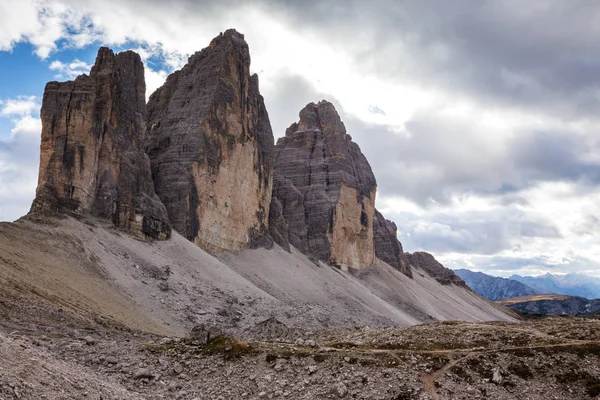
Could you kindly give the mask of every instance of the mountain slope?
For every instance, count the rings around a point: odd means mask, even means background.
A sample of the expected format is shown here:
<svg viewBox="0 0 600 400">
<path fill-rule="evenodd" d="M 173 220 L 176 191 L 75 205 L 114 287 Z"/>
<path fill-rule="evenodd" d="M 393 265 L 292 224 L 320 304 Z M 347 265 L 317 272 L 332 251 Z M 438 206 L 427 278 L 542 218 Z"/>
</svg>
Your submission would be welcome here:
<svg viewBox="0 0 600 400">
<path fill-rule="evenodd" d="M 522 296 L 526 296 L 538 293 L 536 290 L 518 281 L 505 278 L 492 276 L 479 272 L 472 271 L 465 269 L 453 270 L 460 278 L 464 280 L 469 287 L 482 296 L 492 301 Z"/>
<path fill-rule="evenodd" d="M 217 325 L 230 332 L 240 334 L 269 316 L 273 316 L 290 326 L 305 327 L 348 326 L 370 324 L 407 326 L 435 320 L 459 319 L 471 321 L 492 320 L 513 320 L 506 312 L 471 292 L 455 285 L 442 285 L 419 269 L 412 280 L 381 261 L 371 269 L 355 275 L 320 263 L 316 265 L 294 248 L 290 254 L 279 247 L 222 254 L 219 259 L 207 253 L 176 233 L 168 241 L 144 242 L 118 232 L 111 224 L 92 220 L 79 221 L 69 217 L 35 222 L 28 220 L 0 224 L 0 296 L 10 289 L 86 314 L 97 315 L 117 321 L 129 327 L 157 333 L 182 335 L 198 324 Z"/>
<path fill-rule="evenodd" d="M 539 293 L 552 293 L 583 297 L 589 299 L 593 299 L 600 298 L 600 279 L 586 275 L 574 273 L 563 275 L 555 275 L 548 273 L 541 276 L 525 276 L 513 275 L 509 278 L 523 283 L 533 288 Z"/>
</svg>

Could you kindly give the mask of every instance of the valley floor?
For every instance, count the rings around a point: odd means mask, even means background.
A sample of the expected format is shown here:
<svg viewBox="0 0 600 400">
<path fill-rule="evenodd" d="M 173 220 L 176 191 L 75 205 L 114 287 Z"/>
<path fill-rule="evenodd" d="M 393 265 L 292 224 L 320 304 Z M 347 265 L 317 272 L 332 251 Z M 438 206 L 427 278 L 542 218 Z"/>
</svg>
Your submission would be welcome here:
<svg viewBox="0 0 600 400">
<path fill-rule="evenodd" d="M 439 399 L 591 399 L 600 395 L 600 321 L 563 318 L 518 322 L 514 313 L 484 299 L 464 287 L 442 284 L 416 267 L 411 279 L 382 262 L 368 270 L 346 272 L 312 261 L 297 251 L 287 252 L 280 248 L 251 250 L 212 256 L 175 233 L 170 241 L 149 243 L 136 240 L 95 220 L 65 218 L 39 221 L 23 220 L 10 224 L 0 223 L 0 400 L 17 399 L 308 399 L 432 400 Z"/>
<path fill-rule="evenodd" d="M 0 399 L 320 399 L 387 399 L 392 400 L 457 399 L 594 399 L 600 395 L 600 321 L 591 319 L 551 318 L 514 323 L 506 322 L 438 322 L 405 328 L 361 326 L 349 329 L 303 331 L 287 327 L 273 318 L 263 321 L 236 338 L 214 334 L 207 346 L 203 335 L 184 338 L 149 334 L 40 299 L 35 301 L 16 290 L 1 292 L 0 309 Z"/>
</svg>

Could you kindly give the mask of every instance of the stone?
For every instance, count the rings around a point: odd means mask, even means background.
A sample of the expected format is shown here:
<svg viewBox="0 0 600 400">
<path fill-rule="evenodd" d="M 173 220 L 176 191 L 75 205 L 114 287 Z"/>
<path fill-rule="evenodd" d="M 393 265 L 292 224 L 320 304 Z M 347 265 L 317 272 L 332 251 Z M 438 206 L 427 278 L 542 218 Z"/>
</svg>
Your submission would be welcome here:
<svg viewBox="0 0 600 400">
<path fill-rule="evenodd" d="M 42 131 L 38 185 L 29 216 L 48 214 L 53 215 L 69 213 L 80 215 L 90 215 L 112 221 L 116 227 L 129 231 L 140 238 L 149 239 L 169 239 L 171 232 L 166 209 L 154 192 L 149 159 L 144 150 L 144 140 L 146 133 L 146 114 L 144 68 L 139 55 L 131 51 L 114 54 L 109 48 L 101 47 L 89 75 L 80 75 L 74 81 L 60 82 L 49 82 L 45 87 L 41 111 Z"/>
<path fill-rule="evenodd" d="M 429 253 L 423 252 L 417 252 L 413 253 L 403 253 L 411 266 L 422 270 L 442 284 L 447 285 L 453 284 L 464 288 L 470 290 L 463 280 L 459 277 L 451 270 L 445 267 L 434 258 L 434 256 Z"/>
<path fill-rule="evenodd" d="M 332 103 L 323 100 L 317 104 L 311 103 L 301 110 L 299 122 L 292 124 L 286 131 L 285 137 L 279 139 L 275 147 L 275 163 L 272 205 L 277 208 L 281 205 L 283 217 L 288 226 L 270 226 L 280 234 L 271 234 L 280 240 L 287 235 L 290 244 L 306 254 L 346 270 L 350 268 L 358 269 L 372 266 L 375 258 L 373 236 L 373 222 L 376 187 L 376 181 L 369 164 L 358 146 L 352 140 Z"/>
<path fill-rule="evenodd" d="M 138 369 L 133 375 L 133 379 L 135 380 L 148 379 L 152 379 L 154 378 L 154 374 L 150 371 L 147 369 L 145 369 L 141 368 L 143 369 Z"/>
<path fill-rule="evenodd" d="M 274 140 L 267 111 L 259 89 L 258 76 L 249 74 L 250 62 L 249 49 L 243 35 L 233 30 L 228 30 L 212 40 L 209 46 L 191 56 L 185 66 L 168 77 L 164 85 L 151 95 L 148 104 L 148 132 L 147 150 L 150 157 L 156 192 L 165 205 L 173 228 L 200 247 L 212 253 L 272 246 L 272 240 L 268 232 L 268 222 L 272 193 Z"/>
<path fill-rule="evenodd" d="M 191 340 L 196 340 L 202 343 L 207 345 L 215 338 L 224 334 L 218 327 L 212 326 L 207 327 L 203 324 L 194 326 L 191 330 L 190 335 Z"/>
<path fill-rule="evenodd" d="M 401 242 L 397 239 L 397 228 L 394 222 L 388 220 L 375 208 L 374 217 L 374 237 L 375 255 L 384 262 L 403 273 L 407 276 L 412 278 L 412 272 L 409 264 L 405 257 Z"/>
<path fill-rule="evenodd" d="M 96 340 L 90 336 L 86 336 L 84 339 L 85 343 L 90 346 L 96 344 Z"/>
<path fill-rule="evenodd" d="M 503 379 L 499 368 L 497 366 L 493 371 L 492 382 L 498 385 L 499 385 L 502 383 Z"/>
<path fill-rule="evenodd" d="M 341 382 L 337 384 L 336 385 L 335 387 L 337 395 L 341 398 L 346 396 L 348 392 L 348 390 L 345 384 Z"/>
</svg>

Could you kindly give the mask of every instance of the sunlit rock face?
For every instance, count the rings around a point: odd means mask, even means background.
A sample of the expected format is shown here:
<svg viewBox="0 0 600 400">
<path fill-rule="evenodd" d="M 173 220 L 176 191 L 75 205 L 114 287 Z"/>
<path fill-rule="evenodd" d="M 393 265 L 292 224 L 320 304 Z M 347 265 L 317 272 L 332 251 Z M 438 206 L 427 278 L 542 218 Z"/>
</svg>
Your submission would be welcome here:
<svg viewBox="0 0 600 400">
<path fill-rule="evenodd" d="M 144 68 L 139 55 L 129 50 L 115 55 L 110 49 L 102 47 L 99 51 L 94 65 L 89 75 L 81 75 L 73 81 L 48 83 L 45 88 L 41 112 L 42 128 L 41 150 L 38 186 L 30 214 L 58 214 L 62 213 L 87 214 L 110 220 L 119 228 L 127 230 L 141 238 L 167 239 L 171 235 L 166 209 L 154 192 L 149 160 L 144 151 L 144 142 L 146 131 L 146 114 Z"/>
<path fill-rule="evenodd" d="M 333 105 L 325 100 L 317 104 L 311 103 L 300 112 L 300 120 L 287 129 L 285 137 L 280 138 L 275 147 L 275 175 L 273 196 L 281 206 L 281 212 L 286 224 L 287 232 L 281 232 L 281 237 L 287 236 L 290 244 L 307 254 L 345 269 L 352 268 L 358 269 L 372 266 L 375 258 L 373 227 L 376 181 L 369 164 L 357 144 L 353 142 Z"/>
<path fill-rule="evenodd" d="M 273 243 L 267 231 L 273 179 L 273 151 L 274 141 L 269 119 L 259 88 L 257 75 L 249 75 L 250 59 L 248 46 L 243 36 L 234 30 L 229 30 L 212 40 L 209 46 L 191 56 L 185 66 L 168 77 L 165 84 L 150 96 L 148 107 L 148 124 L 149 132 L 147 150 L 150 157 L 156 192 L 165 205 L 173 228 L 200 247 L 211 252 L 232 251 L 258 246 L 268 246 Z"/>
</svg>

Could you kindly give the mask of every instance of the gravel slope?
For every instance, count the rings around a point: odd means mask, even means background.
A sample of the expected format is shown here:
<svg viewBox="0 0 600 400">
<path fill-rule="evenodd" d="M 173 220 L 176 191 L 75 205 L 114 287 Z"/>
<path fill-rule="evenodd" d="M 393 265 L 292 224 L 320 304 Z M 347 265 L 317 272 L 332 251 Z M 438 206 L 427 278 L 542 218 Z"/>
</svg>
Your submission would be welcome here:
<svg viewBox="0 0 600 400">
<path fill-rule="evenodd" d="M 278 247 L 222 254 L 217 258 L 205 252 L 175 233 L 170 241 L 149 243 L 140 241 L 112 229 L 95 220 L 85 221 L 66 218 L 36 222 L 24 220 L 10 224 L 0 223 L 0 281 L 3 286 L 15 287 L 70 308 L 106 317 L 134 329 L 166 335 L 185 335 L 194 325 L 203 324 L 218 326 L 231 334 L 239 334 L 268 317 L 274 317 L 291 327 L 316 328 L 373 324 L 407 326 L 437 320 L 457 319 L 469 321 L 501 320 L 509 321 L 513 318 L 503 310 L 469 291 L 452 285 L 442 285 L 417 269 L 413 281 L 382 262 L 369 271 L 352 274 L 322 264 L 316 265 L 296 250 L 290 254 Z"/>
</svg>

